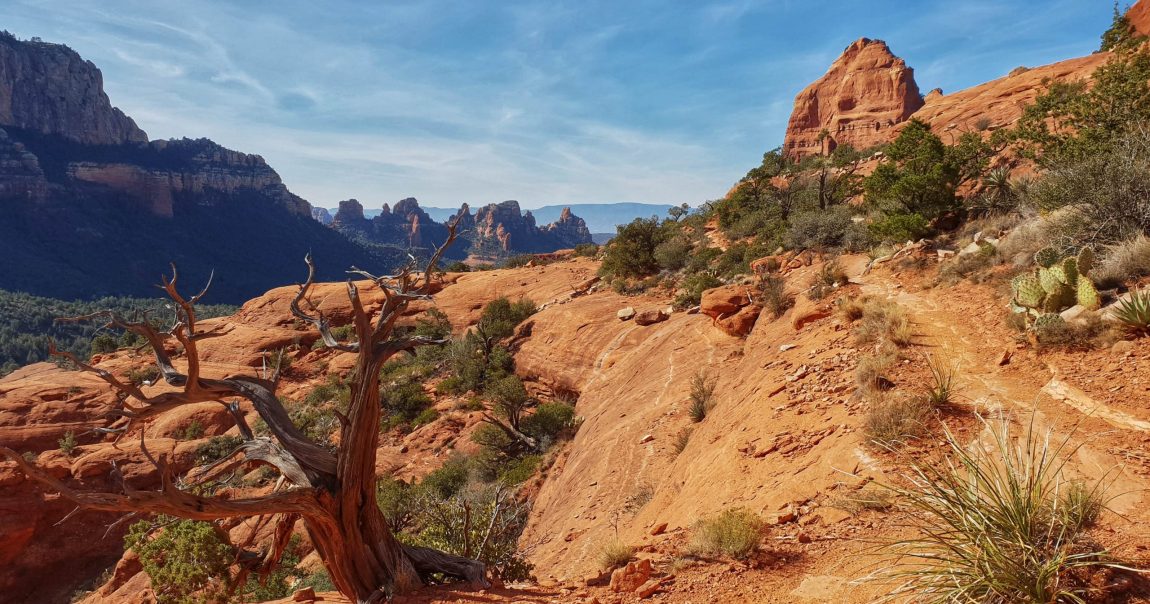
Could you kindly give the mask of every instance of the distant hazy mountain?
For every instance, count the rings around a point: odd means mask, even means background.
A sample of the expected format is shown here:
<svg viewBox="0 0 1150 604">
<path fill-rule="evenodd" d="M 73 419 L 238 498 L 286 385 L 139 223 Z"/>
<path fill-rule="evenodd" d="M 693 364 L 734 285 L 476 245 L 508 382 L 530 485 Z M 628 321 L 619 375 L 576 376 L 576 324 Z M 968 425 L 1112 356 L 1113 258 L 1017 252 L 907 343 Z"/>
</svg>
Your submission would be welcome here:
<svg viewBox="0 0 1150 604">
<path fill-rule="evenodd" d="M 564 208 L 570 208 L 571 212 L 584 220 L 589 231 L 596 234 L 607 233 L 614 234 L 618 225 L 625 224 L 637 218 L 646 218 L 653 215 L 662 218 L 667 217 L 667 211 L 672 205 L 621 202 L 621 203 L 550 205 L 530 210 L 540 225 L 558 221 Z M 458 208 L 423 207 L 422 209 L 434 220 L 442 223 L 458 212 Z M 373 218 L 381 213 L 381 209 L 364 209 L 365 218 Z M 333 214 L 338 210 L 332 209 Z"/>
</svg>

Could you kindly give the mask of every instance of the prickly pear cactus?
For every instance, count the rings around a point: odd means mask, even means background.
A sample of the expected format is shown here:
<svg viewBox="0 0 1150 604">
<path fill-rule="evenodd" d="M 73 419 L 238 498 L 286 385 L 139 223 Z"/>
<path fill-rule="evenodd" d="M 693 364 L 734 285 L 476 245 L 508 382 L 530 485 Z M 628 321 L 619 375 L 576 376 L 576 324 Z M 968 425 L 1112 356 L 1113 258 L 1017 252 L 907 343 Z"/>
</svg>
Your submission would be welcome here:
<svg viewBox="0 0 1150 604">
<path fill-rule="evenodd" d="M 1043 268 L 1049 268 L 1055 264 L 1060 258 L 1059 254 L 1053 247 L 1047 247 L 1036 252 L 1035 257 L 1036 264 Z"/>
<path fill-rule="evenodd" d="M 1059 312 L 1078 304 L 1089 310 L 1099 309 L 1101 301 L 1097 289 L 1087 274 L 1093 266 L 1093 252 L 1088 248 L 1083 248 L 1076 257 L 1061 258 L 1054 248 L 1046 247 L 1035 254 L 1036 267 L 1033 272 L 1015 277 L 1012 281 L 1013 297 L 1010 305 L 1014 312 L 1027 314 L 1033 329 L 1039 329 L 1041 325 L 1049 325 L 1056 321 L 1061 322 Z"/>
</svg>

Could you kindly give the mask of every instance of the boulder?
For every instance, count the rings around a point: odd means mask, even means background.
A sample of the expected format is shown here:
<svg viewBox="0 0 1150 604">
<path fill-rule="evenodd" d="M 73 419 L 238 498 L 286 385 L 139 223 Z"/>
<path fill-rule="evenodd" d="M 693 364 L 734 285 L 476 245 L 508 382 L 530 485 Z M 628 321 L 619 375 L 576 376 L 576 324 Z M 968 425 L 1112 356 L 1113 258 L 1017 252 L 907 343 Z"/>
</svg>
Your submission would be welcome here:
<svg viewBox="0 0 1150 604">
<path fill-rule="evenodd" d="M 762 312 L 763 307 L 757 304 L 753 304 L 744 307 L 732 315 L 716 319 L 715 323 L 722 330 L 729 335 L 736 337 L 746 337 L 752 330 Z"/>
<path fill-rule="evenodd" d="M 635 323 L 642 326 L 646 326 L 665 321 L 670 317 L 663 309 L 655 309 L 653 310 L 647 310 L 640 312 L 634 316 Z"/>
<path fill-rule="evenodd" d="M 752 302 L 746 286 L 728 285 L 707 290 L 703 292 L 700 305 L 700 312 L 713 318 L 734 313 Z"/>
<path fill-rule="evenodd" d="M 618 593 L 627 593 L 636 591 L 650 579 L 653 571 L 651 560 L 643 559 L 629 563 L 625 567 L 615 570 L 612 574 L 609 587 L 611 591 Z"/>
</svg>

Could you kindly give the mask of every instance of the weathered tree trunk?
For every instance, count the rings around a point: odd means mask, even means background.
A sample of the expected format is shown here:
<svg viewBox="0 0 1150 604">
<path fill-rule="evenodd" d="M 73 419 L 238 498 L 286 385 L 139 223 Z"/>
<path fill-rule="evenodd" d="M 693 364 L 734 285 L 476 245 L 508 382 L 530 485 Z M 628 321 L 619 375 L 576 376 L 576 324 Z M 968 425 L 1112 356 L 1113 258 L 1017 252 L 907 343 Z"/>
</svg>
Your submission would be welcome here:
<svg viewBox="0 0 1150 604">
<path fill-rule="evenodd" d="M 487 587 L 483 563 L 426 548 L 402 545 L 392 534 L 376 501 L 375 467 L 380 415 L 379 369 L 394 354 L 441 341 L 395 334 L 396 323 L 412 300 L 430 300 L 434 266 L 455 237 L 456 224 L 451 224 L 447 241 L 437 249 L 425 271 L 416 274 L 411 264 L 396 275 L 377 277 L 354 268 L 352 272 L 368 279 L 384 293 L 385 303 L 374 319 L 364 310 L 355 285 L 349 281 L 346 288 L 353 313 L 356 342 L 340 342 L 332 335 L 328 321 L 307 296 L 314 279 L 314 266 L 308 257 L 309 276 L 291 304 L 293 315 L 316 326 L 327 347 L 358 355 L 351 379 L 351 399 L 346 416 L 338 414 L 342 427 L 339 449 L 335 454 L 311 441 L 295 426 L 275 394 L 278 371 L 269 379 L 241 376 L 222 379 L 201 378 L 197 342 L 217 333 L 197 331 L 194 305 L 208 289 L 187 300 L 176 290 L 176 273 L 162 284 L 176 306 L 176 325 L 168 332 L 159 332 L 146 321 L 130 322 L 109 311 L 75 319 L 107 318 L 109 327 L 119 327 L 147 338 L 166 383 L 183 390 L 147 397 L 141 389 L 66 353 L 52 352 L 71 359 L 81 370 L 93 372 L 121 394 L 122 405 L 111 414 L 115 421 L 103 431 L 125 435 L 140 429 L 143 454 L 160 469 L 162 485 L 159 491 L 125 490 L 124 494 L 79 492 L 40 469 L 10 449 L 0 446 L 0 456 L 15 462 L 24 473 L 85 508 L 106 511 L 158 513 L 199 520 L 278 515 L 277 542 L 265 560 L 265 568 L 278 561 L 295 518 L 302 518 L 315 546 L 339 592 L 359 603 L 375 603 L 416 588 L 433 575 L 456 577 Z M 242 464 L 261 463 L 277 467 L 289 488 L 254 498 L 207 497 L 179 489 L 162 460 L 153 459 L 144 445 L 142 421 L 179 405 L 218 400 L 229 410 L 246 441 L 224 458 L 205 468 L 197 468 L 186 477 L 191 485 L 200 484 Z M 253 436 L 236 403 L 223 401 L 238 398 L 249 400 L 267 425 L 275 439 Z M 163 343 L 172 336 L 182 345 L 187 363 L 187 373 L 178 373 Z"/>
</svg>

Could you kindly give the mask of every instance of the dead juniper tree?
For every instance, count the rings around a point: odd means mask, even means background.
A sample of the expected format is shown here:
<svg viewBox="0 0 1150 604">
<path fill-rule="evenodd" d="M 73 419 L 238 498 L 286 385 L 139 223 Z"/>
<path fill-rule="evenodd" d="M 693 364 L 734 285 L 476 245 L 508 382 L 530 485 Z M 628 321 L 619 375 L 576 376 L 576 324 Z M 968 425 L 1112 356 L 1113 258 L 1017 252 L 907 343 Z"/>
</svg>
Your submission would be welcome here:
<svg viewBox="0 0 1150 604">
<path fill-rule="evenodd" d="M 431 299 L 434 269 L 445 250 L 456 238 L 456 224 L 452 224 L 447 241 L 435 250 L 425 270 L 418 273 L 414 260 L 396 275 L 377 277 L 354 267 L 349 273 L 368 280 L 385 296 L 380 310 L 374 318 L 363 308 L 356 284 L 347 281 L 356 341 L 340 342 L 331 333 L 329 321 L 308 296 L 316 274 L 310 255 L 306 260 L 309 275 L 290 305 L 294 316 L 315 326 L 328 347 L 358 356 L 350 381 L 351 399 L 346 415 L 336 412 L 342 428 L 339 447 L 335 454 L 307 438 L 293 423 L 275 394 L 277 375 L 266 378 L 239 376 L 217 379 L 202 376 L 197 342 L 218 334 L 197 329 L 195 305 L 208 288 L 189 299 L 178 293 L 176 269 L 161 285 L 175 305 L 176 324 L 163 333 L 146 321 L 129 321 L 109 310 L 78 319 L 103 319 L 111 326 L 135 333 L 148 341 L 163 379 L 176 390 L 148 396 L 141 389 L 62 351 L 51 351 L 106 381 L 122 399 L 105 431 L 128 435 L 144 429 L 143 421 L 181 405 L 209 401 L 225 404 L 245 441 L 224 458 L 176 480 L 165 463 L 142 451 L 160 471 L 162 486 L 157 491 L 81 492 L 50 476 L 11 449 L 0 447 L 0 455 L 15 463 L 28 476 L 88 510 L 167 515 L 188 519 L 213 520 L 234 517 L 274 518 L 278 524 L 274 541 L 262 564 L 265 571 L 278 561 L 288 543 L 293 523 L 301 518 L 337 589 L 357 603 L 375 603 L 416 588 L 437 573 L 487 586 L 485 566 L 480 562 L 431 549 L 406 545 L 396 540 L 376 502 L 375 461 L 381 415 L 379 377 L 381 365 L 395 354 L 442 341 L 404 334 L 395 327 L 410 302 Z M 275 466 L 281 474 L 279 488 L 259 497 L 233 499 L 195 494 L 191 488 L 243 465 Z M 270 429 L 271 437 L 255 436 L 240 412 L 238 399 L 248 400 Z M 171 337 L 182 347 L 186 371 L 178 371 L 164 345 Z"/>
</svg>

